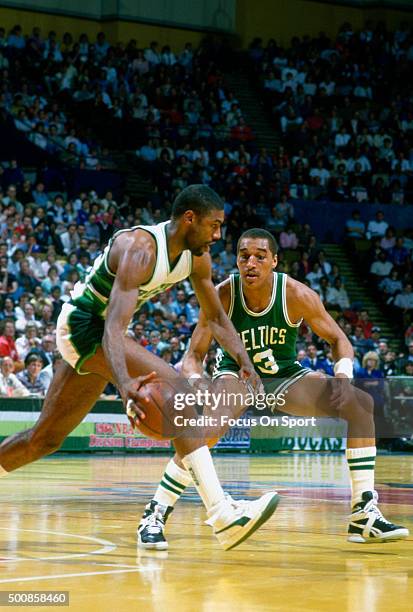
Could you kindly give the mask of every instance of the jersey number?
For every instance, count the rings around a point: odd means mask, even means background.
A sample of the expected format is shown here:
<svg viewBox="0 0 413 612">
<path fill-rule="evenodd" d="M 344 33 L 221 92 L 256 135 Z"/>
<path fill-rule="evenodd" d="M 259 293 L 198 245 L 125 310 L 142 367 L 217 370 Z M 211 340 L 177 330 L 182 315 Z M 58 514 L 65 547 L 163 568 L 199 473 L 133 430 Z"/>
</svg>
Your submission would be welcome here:
<svg viewBox="0 0 413 612">
<path fill-rule="evenodd" d="M 256 364 L 258 369 L 264 374 L 275 375 L 279 371 L 279 367 L 274 357 L 272 349 L 267 349 L 267 350 L 254 354 L 253 359 L 254 364 Z"/>
</svg>

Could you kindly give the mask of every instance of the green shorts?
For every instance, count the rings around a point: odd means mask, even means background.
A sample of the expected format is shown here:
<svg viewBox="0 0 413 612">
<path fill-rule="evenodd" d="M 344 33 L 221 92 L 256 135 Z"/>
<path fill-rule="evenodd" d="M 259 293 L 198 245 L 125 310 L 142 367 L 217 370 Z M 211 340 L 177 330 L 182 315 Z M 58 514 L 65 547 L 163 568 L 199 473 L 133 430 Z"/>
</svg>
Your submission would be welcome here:
<svg viewBox="0 0 413 612">
<path fill-rule="evenodd" d="M 104 332 L 105 320 L 94 314 L 78 308 L 71 303 L 65 303 L 58 318 L 56 329 L 56 339 L 57 347 L 63 358 L 70 365 L 80 374 L 87 374 L 88 372 L 82 371 L 82 367 L 85 361 L 94 355 L 98 347 L 101 346 Z"/>
<path fill-rule="evenodd" d="M 270 393 L 276 395 L 285 393 L 288 388 L 304 376 L 312 372 L 310 368 L 303 367 L 298 361 L 289 360 L 284 362 L 277 361 L 279 368 L 277 374 L 271 377 L 262 377 L 262 380 L 266 394 Z M 238 378 L 238 374 L 239 368 L 235 363 L 228 360 L 222 360 L 218 367 L 214 369 L 213 380 L 215 380 L 221 376 L 226 375 L 234 376 Z"/>
</svg>

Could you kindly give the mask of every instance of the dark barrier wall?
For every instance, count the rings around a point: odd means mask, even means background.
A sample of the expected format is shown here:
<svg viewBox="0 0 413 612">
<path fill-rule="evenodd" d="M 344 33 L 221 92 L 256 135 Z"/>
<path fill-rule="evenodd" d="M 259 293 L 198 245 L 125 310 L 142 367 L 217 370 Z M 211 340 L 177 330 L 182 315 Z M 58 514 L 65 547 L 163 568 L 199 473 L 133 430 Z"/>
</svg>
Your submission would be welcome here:
<svg viewBox="0 0 413 612">
<path fill-rule="evenodd" d="M 381 205 L 377 204 L 355 203 L 336 203 L 328 201 L 294 201 L 295 221 L 301 224 L 309 223 L 314 233 L 320 242 L 341 242 L 346 235 L 345 228 L 346 221 L 351 218 L 351 214 L 354 209 L 360 210 L 361 218 L 367 225 L 368 221 L 374 219 L 375 215 L 378 210 L 383 210 L 386 221 L 397 229 L 405 229 L 413 227 L 413 206 Z"/>
</svg>

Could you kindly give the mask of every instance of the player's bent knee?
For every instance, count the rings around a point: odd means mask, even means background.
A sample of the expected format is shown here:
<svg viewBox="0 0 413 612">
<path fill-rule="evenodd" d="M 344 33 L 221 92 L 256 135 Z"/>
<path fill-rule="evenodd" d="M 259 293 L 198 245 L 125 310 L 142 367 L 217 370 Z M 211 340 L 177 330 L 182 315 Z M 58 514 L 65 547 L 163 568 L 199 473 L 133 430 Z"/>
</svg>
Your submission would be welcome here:
<svg viewBox="0 0 413 612">
<path fill-rule="evenodd" d="M 360 389 L 355 388 L 354 391 L 355 396 L 355 400 L 360 410 L 364 410 L 366 412 L 373 415 L 374 411 L 374 401 L 371 395 L 364 391 Z"/>
</svg>

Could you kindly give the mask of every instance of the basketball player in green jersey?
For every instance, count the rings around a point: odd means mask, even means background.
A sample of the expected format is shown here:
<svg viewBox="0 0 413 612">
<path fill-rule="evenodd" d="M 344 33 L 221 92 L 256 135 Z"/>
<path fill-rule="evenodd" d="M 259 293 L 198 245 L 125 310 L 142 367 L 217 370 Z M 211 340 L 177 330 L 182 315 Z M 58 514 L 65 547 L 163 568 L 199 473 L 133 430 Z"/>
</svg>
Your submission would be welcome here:
<svg viewBox="0 0 413 612">
<path fill-rule="evenodd" d="M 276 395 L 285 394 L 282 412 L 306 417 L 329 416 L 346 419 L 348 424 L 347 456 L 352 486 L 352 512 L 348 527 L 348 540 L 356 543 L 377 542 L 405 538 L 409 533 L 407 529 L 392 524 L 384 518 L 377 506 L 378 497 L 374 489 L 374 474 L 376 450 L 375 442 L 372 397 L 349 384 L 353 373 L 353 349 L 347 337 L 325 309 L 316 293 L 304 284 L 275 271 L 277 264 L 277 245 L 272 235 L 261 228 L 245 231 L 238 242 L 237 263 L 239 271 L 216 288 L 224 308 L 239 334 L 258 374 L 262 377 L 266 391 Z M 169 463 L 153 499 L 147 506 L 138 530 L 138 544 L 146 548 L 164 549 L 168 545 L 164 536 L 164 524 L 177 500 L 192 479 L 176 457 Z M 335 379 L 303 367 L 296 360 L 296 342 L 298 330 L 303 318 L 313 331 L 330 344 L 335 361 Z M 183 364 L 183 373 L 196 382 L 203 374 L 203 361 L 212 340 L 207 321 L 209 315 L 202 311 Z M 218 351 L 213 377 L 222 390 L 226 384 L 231 392 L 237 392 L 238 366 L 226 349 L 222 346 Z M 242 406 L 239 413 L 230 415 L 236 418 L 243 411 Z M 217 437 L 212 433 L 211 446 Z"/>
<path fill-rule="evenodd" d="M 40 417 L 33 428 L 10 437 L 0 445 L 0 475 L 4 475 L 58 449 L 65 438 L 87 415 L 109 380 L 118 387 L 128 416 L 135 423 L 145 419 L 144 402 L 139 389 L 156 373 L 162 379 L 174 379 L 174 386 L 185 386 L 185 381 L 163 361 L 126 336 L 127 327 L 135 312 L 155 294 L 188 277 L 207 317 L 212 334 L 230 353 L 251 385 L 261 385 L 244 347 L 223 309 L 212 282 L 209 246 L 220 237 L 220 229 L 224 219 L 223 203 L 214 191 L 204 185 L 193 185 L 182 191 L 174 203 L 171 221 L 154 226 L 140 226 L 117 232 L 95 264 L 83 283 L 77 283 L 71 295 L 71 302 L 63 307 L 57 323 L 57 345 L 65 361 L 57 370 L 45 399 Z M 226 497 L 219 482 L 207 445 L 199 432 L 186 429 L 174 441 L 175 448 L 185 467 L 191 474 L 207 510 L 209 522 L 222 546 L 227 549 L 238 545 L 271 516 L 278 502 L 278 496 L 274 491 L 253 502 L 235 502 Z M 188 416 L 196 415 L 194 409 L 187 406 L 184 411 Z"/>
</svg>

